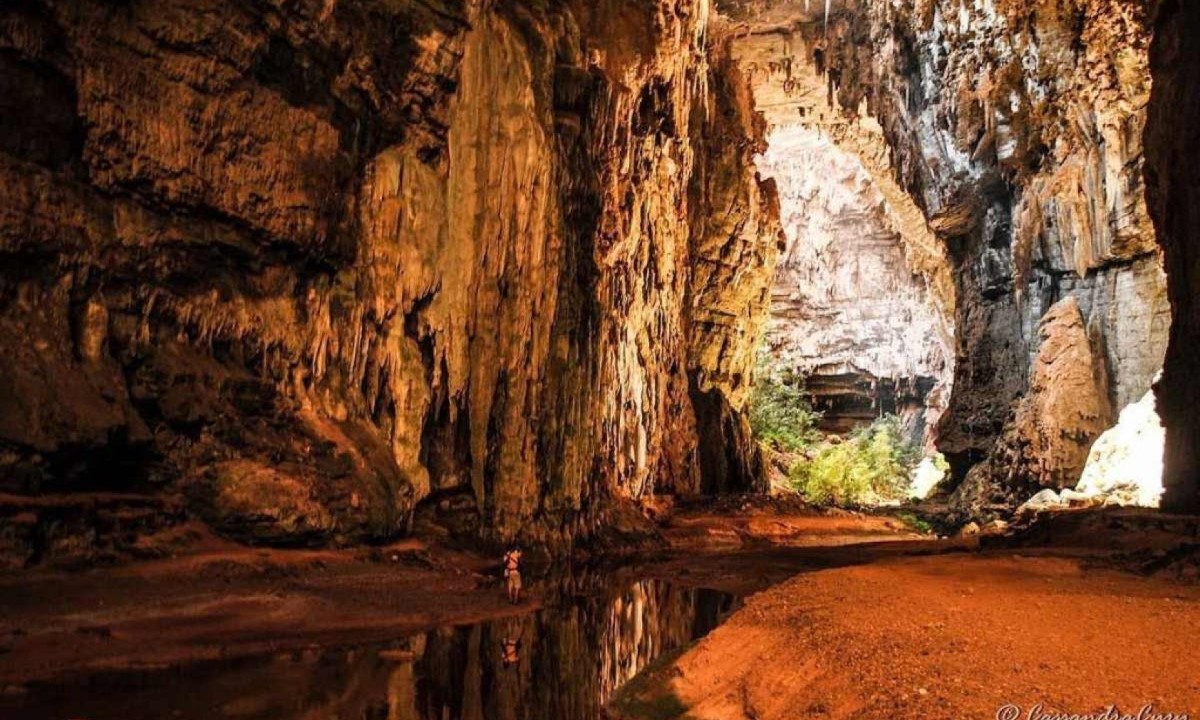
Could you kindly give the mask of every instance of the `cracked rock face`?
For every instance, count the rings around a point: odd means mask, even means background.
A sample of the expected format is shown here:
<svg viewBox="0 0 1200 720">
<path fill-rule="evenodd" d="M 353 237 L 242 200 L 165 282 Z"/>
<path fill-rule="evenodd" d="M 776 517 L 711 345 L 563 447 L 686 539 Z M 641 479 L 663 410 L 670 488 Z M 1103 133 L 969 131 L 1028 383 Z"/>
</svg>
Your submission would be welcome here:
<svg viewBox="0 0 1200 720">
<path fill-rule="evenodd" d="M 482 4 L 462 1 L 249 3 L 167 0 L 121 3 L 27 0 L 0 8 L 0 62 L 4 63 L 0 168 L 0 489 L 24 495 L 106 490 L 186 496 L 193 512 L 248 540 L 281 543 L 387 538 L 403 532 L 422 499 L 470 496 L 485 540 L 516 537 L 562 546 L 603 526 L 612 508 L 655 492 L 745 487 L 758 480 L 742 412 L 778 237 L 771 187 L 756 180 L 751 159 L 760 141 L 744 81 L 707 38 L 708 4 L 702 0 Z M 698 462 L 701 432 L 719 433 L 725 464 L 717 473 Z"/>
</svg>

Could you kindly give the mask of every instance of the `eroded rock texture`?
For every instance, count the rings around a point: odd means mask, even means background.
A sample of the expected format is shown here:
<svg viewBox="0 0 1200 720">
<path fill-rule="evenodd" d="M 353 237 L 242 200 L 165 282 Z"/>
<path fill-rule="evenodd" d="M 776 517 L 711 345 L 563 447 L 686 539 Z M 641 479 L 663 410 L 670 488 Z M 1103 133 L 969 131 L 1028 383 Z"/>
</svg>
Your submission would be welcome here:
<svg viewBox="0 0 1200 720">
<path fill-rule="evenodd" d="M 25 495 L 92 490 L 185 493 L 194 512 L 251 541 L 308 542 L 390 537 L 404 530 L 423 498 L 467 498 L 485 538 L 523 537 L 560 546 L 604 523 L 610 508 L 658 489 L 701 490 L 697 427 L 727 425 L 726 443 L 746 443 L 741 410 L 776 242 L 769 189 L 756 182 L 748 159 L 758 140 L 743 84 L 728 61 L 707 62 L 705 0 L 570 2 L 213 2 L 209 0 L 140 0 L 132 3 L 27 1 L 0 9 L 2 80 L 0 171 L 0 487 Z M 753 478 L 753 452 L 734 446 L 717 487 L 744 486 Z M 709 216 L 689 204 L 689 190 L 719 211 Z M 701 128 L 721 143 L 699 143 Z"/>
<path fill-rule="evenodd" d="M 1045 487 L 1057 490 L 1074 487 L 1082 475 L 1091 445 L 1114 421 L 1105 362 L 1100 348 L 1094 346 L 1075 297 L 1067 296 L 1051 307 L 1040 320 L 1038 350 L 1031 369 L 1029 389 L 1017 404 L 1015 415 L 993 448 L 987 460 L 972 467 L 959 489 L 959 495 L 969 507 L 1002 501 L 1001 507 L 1016 505 Z"/>
<path fill-rule="evenodd" d="M 878 3 L 834 3 L 827 21 L 816 6 L 807 13 L 782 14 L 783 3 L 732 2 L 757 32 L 787 43 L 801 37 L 793 63 L 817 66 L 843 113 L 877 122 L 889 148 L 896 180 L 918 204 L 931 228 L 948 249 L 956 287 L 956 353 L 954 391 L 940 424 L 938 442 L 960 479 L 1020 417 L 1017 401 L 1029 391 L 1041 342 L 1038 329 L 1044 314 L 1063 298 L 1075 297 L 1093 346 L 1100 348 L 1112 405 L 1117 409 L 1142 397 L 1163 359 L 1171 313 L 1142 180 L 1142 141 L 1150 83 L 1148 52 L 1150 33 L 1144 4 L 1125 0 L 1073 0 L 1066 2 L 902 0 Z M 987 484 L 1002 497 L 1010 477 L 993 474 Z M 1034 468 L 1049 457 L 1029 460 Z M 1032 474 L 1018 482 L 1038 482 Z"/>
</svg>

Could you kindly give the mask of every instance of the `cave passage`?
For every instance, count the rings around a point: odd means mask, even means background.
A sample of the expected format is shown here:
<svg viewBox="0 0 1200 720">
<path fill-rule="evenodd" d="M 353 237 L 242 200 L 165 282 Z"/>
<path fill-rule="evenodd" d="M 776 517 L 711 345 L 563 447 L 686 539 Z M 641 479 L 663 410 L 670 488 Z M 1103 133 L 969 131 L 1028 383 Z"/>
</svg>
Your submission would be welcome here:
<svg viewBox="0 0 1200 720">
<path fill-rule="evenodd" d="M 1172 319 L 1163 262 L 1147 201 L 1142 152 L 1150 74 L 1146 45 L 1131 17 L 1088 11 L 1081 41 L 1096 49 L 1047 59 L 1045 41 L 1024 27 L 1007 25 L 987 8 L 962 9 L 954 18 L 935 6 L 921 19 L 894 15 L 878 4 L 730 3 L 734 52 L 765 121 L 765 151 L 757 158 L 758 170 L 776 184 L 784 240 L 774 276 L 765 354 L 771 364 L 801 377 L 826 432 L 846 433 L 886 414 L 899 414 L 909 439 L 946 458 L 950 471 L 940 490 L 957 518 L 995 518 L 994 509 L 1019 507 L 1036 494 L 1039 507 L 1111 503 L 1158 506 L 1163 490 L 1164 433 L 1151 388 L 1164 362 Z M 1026 108 L 1070 85 L 1096 108 L 1070 122 Z M 1101 90 L 1076 77 L 1088 73 L 1115 78 Z M 1120 61 L 1098 54 L 1101 47 L 1122 47 Z M 1048 11 L 1038 22 L 1054 26 L 1067 19 Z M 1015 58 L 1040 71 L 1018 70 Z"/>
<path fill-rule="evenodd" d="M 18 0 L 0 3 L 0 715 L 6 717 L 173 717 L 515 720 L 1033 717 L 1200 717 L 1200 372 L 1200 56 L 1198 0 Z"/>
</svg>

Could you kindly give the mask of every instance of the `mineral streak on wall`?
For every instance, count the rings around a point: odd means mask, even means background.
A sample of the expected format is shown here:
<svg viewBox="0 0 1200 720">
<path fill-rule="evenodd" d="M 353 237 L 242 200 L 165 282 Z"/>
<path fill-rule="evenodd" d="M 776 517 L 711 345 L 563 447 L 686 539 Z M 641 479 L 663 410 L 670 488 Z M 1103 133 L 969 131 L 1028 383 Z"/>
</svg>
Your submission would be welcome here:
<svg viewBox="0 0 1200 720">
<path fill-rule="evenodd" d="M 758 482 L 742 412 L 778 240 L 772 188 L 756 180 L 751 159 L 761 142 L 745 83 L 719 43 L 709 41 L 708 0 L 617 0 L 543 3 L 474 1 L 231 3 L 208 0 L 23 0 L 0 11 L 0 488 L 25 499 L 2 519 L 18 563 L 47 556 L 79 539 L 50 540 L 47 493 L 115 492 L 176 499 L 229 535 L 254 541 L 308 543 L 390 537 L 404 531 L 422 498 L 467 497 L 484 538 L 525 537 L 561 547 L 609 522 L 614 509 L 653 492 L 739 488 Z M 719 433 L 720 471 L 699 463 L 700 432 Z"/>
</svg>

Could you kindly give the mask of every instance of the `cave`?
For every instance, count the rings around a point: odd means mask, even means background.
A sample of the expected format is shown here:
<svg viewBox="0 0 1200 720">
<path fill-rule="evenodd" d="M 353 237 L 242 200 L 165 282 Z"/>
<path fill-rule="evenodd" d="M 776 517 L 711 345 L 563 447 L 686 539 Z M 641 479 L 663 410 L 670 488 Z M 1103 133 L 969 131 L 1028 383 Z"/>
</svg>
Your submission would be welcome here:
<svg viewBox="0 0 1200 720">
<path fill-rule="evenodd" d="M 772 362 L 799 376 L 826 433 L 847 434 L 889 414 L 901 418 L 907 439 L 930 448 L 936 447 L 936 427 L 952 391 L 954 366 L 954 299 L 950 263 L 924 224 L 912 222 L 917 210 L 881 166 L 877 182 L 861 157 L 864 150 L 846 138 L 852 126 L 838 109 L 827 104 L 824 78 L 815 72 L 815 63 L 805 68 L 787 39 L 752 37 L 743 43 L 746 64 L 757 69 L 755 58 L 770 57 L 774 45 L 780 59 L 765 61 L 789 68 L 792 77 L 760 71 L 751 75 L 756 97 L 768 108 L 767 150 L 759 161 L 760 170 L 774 179 L 778 190 L 785 244 L 776 263 L 765 352 Z"/>
<path fill-rule="evenodd" d="M 1200 714 L 1195 648 L 1200 641 L 1200 331 L 1200 67 L 1200 5 L 1186 0 L 294 0 L 12 0 L 0 13 L 0 716 L 16 718 L 635 718 L 1184 717 Z"/>
</svg>

